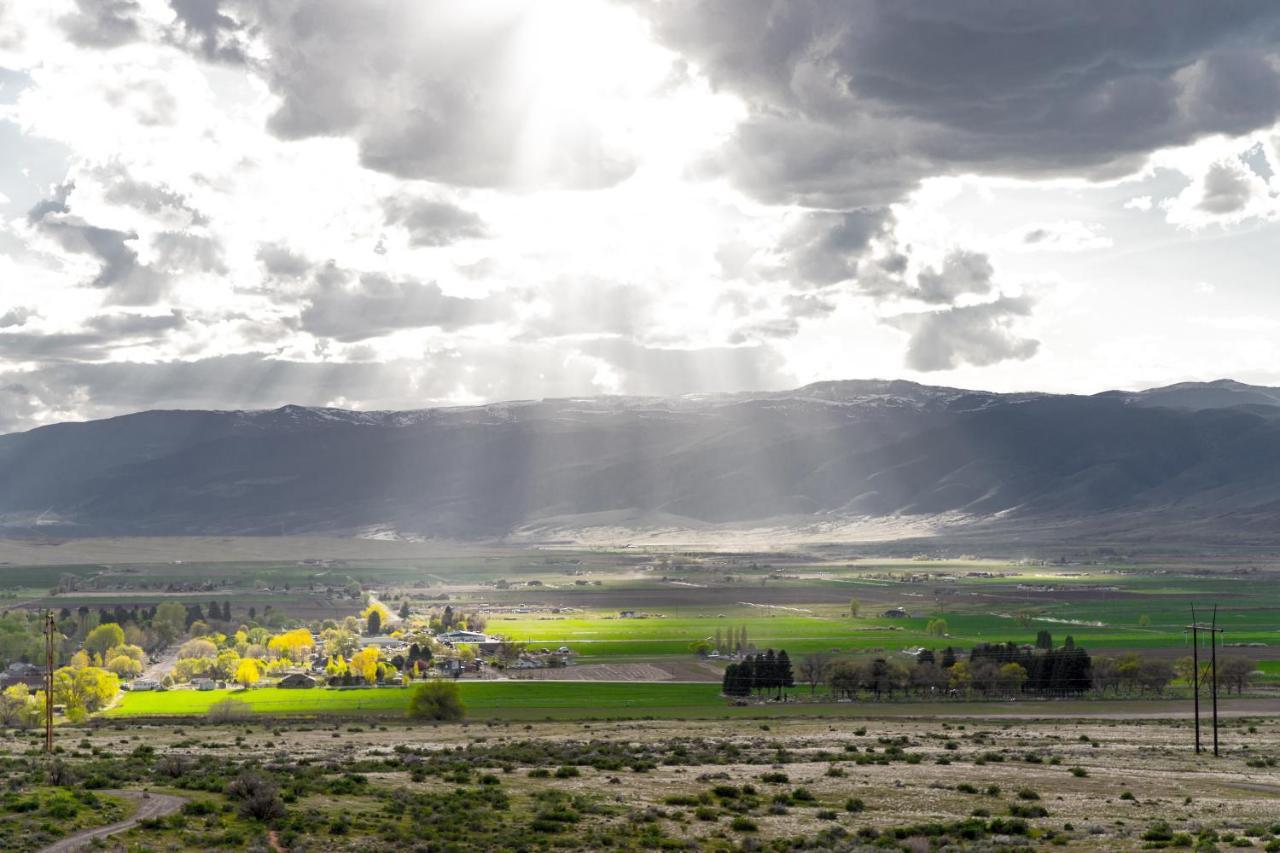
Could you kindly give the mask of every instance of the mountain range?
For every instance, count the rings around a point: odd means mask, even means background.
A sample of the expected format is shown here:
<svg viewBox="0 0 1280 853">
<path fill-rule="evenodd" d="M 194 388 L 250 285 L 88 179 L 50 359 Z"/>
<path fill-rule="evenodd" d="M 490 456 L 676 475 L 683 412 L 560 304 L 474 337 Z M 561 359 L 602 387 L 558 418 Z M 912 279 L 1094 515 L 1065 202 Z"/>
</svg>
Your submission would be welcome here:
<svg viewBox="0 0 1280 853">
<path fill-rule="evenodd" d="M 978 531 L 1011 538 L 1020 530 L 1103 530 L 1135 537 L 1203 532 L 1263 543 L 1273 541 L 1280 516 L 1280 390 L 1224 380 L 1087 396 L 973 391 L 896 381 L 820 382 L 790 391 L 699 395 L 674 398 L 596 397 L 387 412 L 289 406 L 269 411 L 151 411 L 91 422 L 57 424 L 0 437 L 0 534 L 9 536 L 322 534 L 494 539 L 563 536 L 595 528 L 780 529 L 882 520 L 930 523 L 957 534 Z"/>
</svg>

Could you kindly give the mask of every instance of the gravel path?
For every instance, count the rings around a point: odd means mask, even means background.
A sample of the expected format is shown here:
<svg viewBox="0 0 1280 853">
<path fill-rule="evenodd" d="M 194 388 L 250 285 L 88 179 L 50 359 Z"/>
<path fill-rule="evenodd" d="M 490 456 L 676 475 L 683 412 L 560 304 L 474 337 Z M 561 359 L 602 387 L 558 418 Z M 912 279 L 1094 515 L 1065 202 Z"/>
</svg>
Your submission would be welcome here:
<svg viewBox="0 0 1280 853">
<path fill-rule="evenodd" d="M 102 793 L 120 796 L 137 801 L 139 806 L 135 814 L 129 819 L 105 826 L 85 830 L 67 837 L 43 849 L 42 853 L 69 853 L 80 850 L 95 839 L 104 838 L 108 836 L 131 828 L 144 819 L 163 817 L 178 811 L 186 801 L 184 798 L 172 795 L 153 793 L 146 797 L 139 791 L 111 790 Z"/>
</svg>

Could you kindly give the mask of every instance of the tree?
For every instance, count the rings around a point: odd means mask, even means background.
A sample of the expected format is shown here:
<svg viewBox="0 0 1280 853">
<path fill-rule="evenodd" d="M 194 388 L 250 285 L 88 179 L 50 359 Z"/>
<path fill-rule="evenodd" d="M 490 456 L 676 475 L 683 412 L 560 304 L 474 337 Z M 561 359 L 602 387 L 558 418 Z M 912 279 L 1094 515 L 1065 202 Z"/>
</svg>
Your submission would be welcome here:
<svg viewBox="0 0 1280 853">
<path fill-rule="evenodd" d="M 377 676 L 377 667 L 379 660 L 379 650 L 372 647 L 367 647 L 358 652 L 350 658 L 349 667 L 351 673 L 360 677 L 370 684 L 375 683 Z"/>
<path fill-rule="evenodd" d="M 1053 648 L 1053 644 L 1051 634 L 1048 630 L 1040 630 L 1037 634 L 1035 645 L 1036 649 L 1049 650 Z"/>
<path fill-rule="evenodd" d="M 1151 623 L 1151 619 L 1149 615 L 1145 614 L 1139 615 L 1138 624 L 1142 628 L 1150 627 Z"/>
<path fill-rule="evenodd" d="M 1026 681 L 1028 676 L 1027 670 L 1020 664 L 1015 662 L 1010 662 L 999 667 L 997 679 L 1000 685 L 1006 692 L 1013 694 L 1021 692 L 1022 686 Z"/>
<path fill-rule="evenodd" d="M 152 624 L 162 645 L 167 646 L 173 643 L 186 630 L 186 608 L 178 602 L 165 602 L 157 606 Z"/>
<path fill-rule="evenodd" d="M 382 617 L 380 612 L 376 610 L 370 610 L 367 616 L 366 629 L 367 636 L 376 636 L 382 633 Z"/>
<path fill-rule="evenodd" d="M 741 697 L 749 695 L 751 691 L 751 686 L 743 671 L 744 664 L 732 663 L 727 666 L 724 672 L 722 684 L 722 693 L 727 696 L 736 697 Z"/>
<path fill-rule="evenodd" d="M 89 654 L 104 657 L 109 650 L 124 644 L 125 638 L 124 631 L 119 624 L 109 623 L 100 625 L 89 632 L 84 641 L 84 647 Z"/>
<path fill-rule="evenodd" d="M 7 726 L 15 726 L 23 728 L 30 728 L 38 724 L 43 716 L 46 694 L 42 691 L 31 692 L 26 684 L 18 683 L 5 689 L 0 695 L 0 722 Z"/>
<path fill-rule="evenodd" d="M 305 657 L 314 647 L 314 640 L 310 631 L 304 628 L 300 628 L 280 634 L 270 639 L 267 644 L 269 650 L 296 663 L 304 662 Z"/>
<path fill-rule="evenodd" d="M 1242 693 L 1255 676 L 1255 666 L 1250 659 L 1239 656 L 1230 656 L 1223 659 L 1219 665 L 1219 679 L 1229 687 L 1234 686 L 1237 693 Z"/>
<path fill-rule="evenodd" d="M 857 618 L 860 610 L 860 601 L 856 598 L 851 598 L 849 602 L 850 618 Z"/>
<path fill-rule="evenodd" d="M 802 681 L 810 686 L 812 695 L 816 690 L 816 685 L 826 680 L 831 666 L 831 655 L 822 651 L 805 655 L 801 660 L 799 666 L 799 671 Z"/>
<path fill-rule="evenodd" d="M 941 618 L 934 618 L 927 623 L 926 628 L 926 632 L 932 636 L 941 637 L 946 636 L 948 632 L 948 625 L 945 619 Z"/>
<path fill-rule="evenodd" d="M 959 660 L 954 663 L 950 668 L 948 679 L 949 688 L 963 692 L 967 692 L 973 681 L 969 661 Z"/>
<path fill-rule="evenodd" d="M 465 706 L 462 701 L 458 685 L 452 682 L 436 679 L 422 683 L 416 687 L 411 695 L 408 712 L 409 717 L 413 719 L 441 721 L 452 721 L 461 720 L 465 715 Z"/>
<path fill-rule="evenodd" d="M 241 658 L 238 663 L 234 675 L 234 680 L 247 689 L 258 683 L 261 678 L 261 662 L 253 658 Z"/>
<path fill-rule="evenodd" d="M 82 720 L 88 712 L 96 711 L 108 704 L 119 691 L 119 679 L 115 674 L 97 667 L 73 665 L 54 671 L 54 702 L 66 706 L 68 718 L 76 722 Z"/>
<path fill-rule="evenodd" d="M 408 600 L 403 600 L 399 609 L 399 617 L 402 619 L 408 619 L 411 613 Z"/>
<path fill-rule="evenodd" d="M 107 669 L 121 678 L 129 679 L 142 674 L 143 666 L 140 662 L 125 654 L 118 654 L 108 660 L 105 665 Z"/>
<path fill-rule="evenodd" d="M 241 655 L 233 649 L 226 649 L 218 652 L 215 660 L 214 671 L 216 677 L 222 680 L 232 679 L 239 667 Z"/>
<path fill-rule="evenodd" d="M 863 680 L 862 668 L 858 663 L 851 661 L 841 661 L 834 664 L 831 668 L 829 676 L 829 682 L 832 692 L 838 696 L 850 699 L 856 699 L 858 689 Z"/>
<path fill-rule="evenodd" d="M 788 653 L 784 650 L 780 650 L 778 654 L 776 665 L 776 677 L 779 697 L 785 696 L 784 691 L 793 687 L 795 683 L 793 669 Z"/>
<path fill-rule="evenodd" d="M 183 643 L 178 652 L 178 658 L 214 658 L 217 653 L 217 646 L 211 641 L 204 638 L 196 638 Z"/>
</svg>

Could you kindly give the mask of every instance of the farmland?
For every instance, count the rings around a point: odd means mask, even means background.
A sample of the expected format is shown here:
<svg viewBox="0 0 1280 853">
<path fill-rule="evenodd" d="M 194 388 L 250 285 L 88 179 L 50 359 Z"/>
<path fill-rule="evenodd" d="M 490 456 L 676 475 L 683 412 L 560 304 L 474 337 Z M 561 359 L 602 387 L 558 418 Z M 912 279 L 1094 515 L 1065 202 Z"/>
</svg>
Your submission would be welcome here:
<svg viewBox="0 0 1280 853">
<path fill-rule="evenodd" d="M 154 624 L 164 612 L 189 615 L 150 670 L 170 673 L 171 689 L 122 692 L 78 723 L 59 717 L 57 767 L 90 785 L 136 792 L 144 784 L 187 803 L 178 814 L 124 830 L 116 848 L 413 849 L 424 825 L 456 847 L 525 848 L 857 849 L 870 845 L 920 850 L 925 843 L 996 848 L 1138 849 L 1153 844 L 1280 847 L 1274 768 L 1280 757 L 1280 575 L 1272 565 L 1104 561 L 1059 565 L 975 559 L 889 560 L 804 552 L 747 553 L 609 550 L 418 549 L 344 544 L 344 557 L 328 558 L 310 541 L 297 558 L 233 540 L 220 561 L 214 543 L 201 543 L 190 560 L 86 562 L 0 566 L 1 643 L 16 655 L 35 651 L 26 614 L 51 606 L 66 631 L 65 655 L 100 638 L 80 622 L 124 617 L 128 644 L 158 642 Z M 1170 664 L 1191 651 L 1184 631 L 1191 604 L 1218 604 L 1222 659 L 1247 658 L 1257 675 L 1245 692 L 1220 696 L 1222 758 L 1193 755 L 1188 683 L 1176 678 L 1155 691 L 1104 686 L 1060 698 L 960 689 L 835 690 L 835 676 L 810 684 L 800 676 L 805 659 L 910 674 L 918 647 L 965 656 L 977 645 L 1075 642 L 1100 662 L 1127 656 Z M 390 679 L 405 662 L 380 653 L 371 677 L 354 677 L 366 616 L 383 606 L 384 633 L 425 638 L 439 661 L 466 650 L 431 639 L 446 616 L 505 641 L 532 661 L 567 656 L 559 668 L 484 667 L 456 674 L 462 721 L 414 720 L 408 713 L 414 690 Z M 727 699 L 720 679 L 743 647 L 786 650 L 796 669 L 796 685 Z M 89 797 L 68 805 L 11 796 L 0 805 L 15 832 L 58 834 L 44 811 L 73 808 L 80 827 L 112 817 Z M 14 772 L 36 780 L 51 772 L 30 752 L 39 735 L 26 716 L 0 742 Z M 229 656 L 222 679 L 250 658 L 261 681 L 250 687 L 195 689 L 195 674 Z M 275 687 L 283 673 L 307 671 L 322 683 L 308 690 Z M 171 543 L 151 542 L 142 556 L 168 556 Z"/>
</svg>

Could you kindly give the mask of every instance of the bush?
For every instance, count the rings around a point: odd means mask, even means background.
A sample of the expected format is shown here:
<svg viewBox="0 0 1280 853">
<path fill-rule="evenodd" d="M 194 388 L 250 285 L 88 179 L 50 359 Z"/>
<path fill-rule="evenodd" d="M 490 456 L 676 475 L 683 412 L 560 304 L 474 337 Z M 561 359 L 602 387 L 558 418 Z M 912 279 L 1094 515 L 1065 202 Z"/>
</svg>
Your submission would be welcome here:
<svg viewBox="0 0 1280 853">
<path fill-rule="evenodd" d="M 278 788 L 274 782 L 252 771 L 246 770 L 228 784 L 226 792 L 229 797 L 240 802 L 240 810 L 244 816 L 262 821 L 266 821 L 282 817 L 286 811 L 278 792 Z"/>
<path fill-rule="evenodd" d="M 846 800 L 844 807 L 846 812 L 853 813 L 859 813 L 865 810 L 865 804 L 861 798 L 854 797 Z"/>
<path fill-rule="evenodd" d="M 454 681 L 433 680 L 419 685 L 414 691 L 410 699 L 408 714 L 413 719 L 441 721 L 455 721 L 463 719 L 465 715 L 465 707 L 461 699 L 459 687 Z"/>
<path fill-rule="evenodd" d="M 234 722 L 243 721 L 253 716 L 250 705 L 242 700 L 232 698 L 228 698 L 212 704 L 207 711 L 207 716 L 210 721 L 217 722 Z"/>
<path fill-rule="evenodd" d="M 743 832 L 754 832 L 758 831 L 758 825 L 752 820 L 744 816 L 736 816 L 731 823 L 731 827 L 734 831 Z"/>
</svg>

